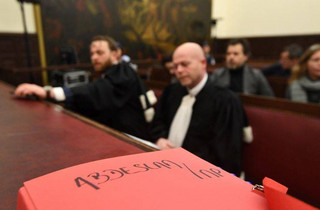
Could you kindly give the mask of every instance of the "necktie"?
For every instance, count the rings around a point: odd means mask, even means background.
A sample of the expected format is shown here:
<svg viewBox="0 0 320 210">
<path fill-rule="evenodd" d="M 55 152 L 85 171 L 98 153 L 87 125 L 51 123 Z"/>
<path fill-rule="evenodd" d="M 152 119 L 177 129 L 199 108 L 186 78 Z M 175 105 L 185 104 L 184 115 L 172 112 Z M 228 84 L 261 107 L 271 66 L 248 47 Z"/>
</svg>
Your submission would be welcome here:
<svg viewBox="0 0 320 210">
<path fill-rule="evenodd" d="M 195 101 L 195 96 L 189 94 L 185 96 L 184 96 L 180 105 L 171 124 L 169 132 L 169 136 L 168 138 L 171 143 L 176 147 L 181 147 L 182 144 L 187 132 L 190 122 L 192 114 L 192 108 Z"/>
</svg>

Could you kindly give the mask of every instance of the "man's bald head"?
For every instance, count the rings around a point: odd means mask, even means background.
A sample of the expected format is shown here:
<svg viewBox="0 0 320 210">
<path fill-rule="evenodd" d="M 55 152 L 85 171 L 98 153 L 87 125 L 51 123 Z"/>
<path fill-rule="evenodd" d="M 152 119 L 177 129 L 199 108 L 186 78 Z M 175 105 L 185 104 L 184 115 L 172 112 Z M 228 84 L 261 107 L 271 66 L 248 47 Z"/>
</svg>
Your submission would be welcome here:
<svg viewBox="0 0 320 210">
<path fill-rule="evenodd" d="M 177 47 L 178 48 L 174 51 L 173 58 L 176 55 L 183 54 L 187 54 L 191 57 L 192 57 L 196 59 L 205 59 L 205 56 L 203 51 L 200 45 L 196 43 L 191 42 L 187 42 Z"/>
<path fill-rule="evenodd" d="M 206 61 L 204 53 L 200 45 L 194 43 L 188 42 L 178 46 L 173 55 L 173 62 L 175 65 L 175 74 L 180 83 L 184 86 L 190 89 L 196 86 L 202 79 L 206 73 Z"/>
</svg>

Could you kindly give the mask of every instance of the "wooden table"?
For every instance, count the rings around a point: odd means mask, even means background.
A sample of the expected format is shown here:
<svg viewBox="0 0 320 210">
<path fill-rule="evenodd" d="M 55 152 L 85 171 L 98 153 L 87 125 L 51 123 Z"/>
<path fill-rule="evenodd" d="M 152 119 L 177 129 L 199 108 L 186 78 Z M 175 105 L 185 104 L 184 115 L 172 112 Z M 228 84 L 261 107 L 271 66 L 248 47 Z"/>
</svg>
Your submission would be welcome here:
<svg viewBox="0 0 320 210">
<path fill-rule="evenodd" d="M 59 106 L 47 102 L 15 99 L 10 93 L 14 88 L 0 81 L 0 184 L 0 209 L 4 209 L 8 210 L 16 208 L 17 193 L 23 182 L 61 169 L 79 164 L 102 159 L 119 156 L 140 153 L 154 150 L 154 149 L 125 136 L 121 133 L 66 110 Z"/>
</svg>

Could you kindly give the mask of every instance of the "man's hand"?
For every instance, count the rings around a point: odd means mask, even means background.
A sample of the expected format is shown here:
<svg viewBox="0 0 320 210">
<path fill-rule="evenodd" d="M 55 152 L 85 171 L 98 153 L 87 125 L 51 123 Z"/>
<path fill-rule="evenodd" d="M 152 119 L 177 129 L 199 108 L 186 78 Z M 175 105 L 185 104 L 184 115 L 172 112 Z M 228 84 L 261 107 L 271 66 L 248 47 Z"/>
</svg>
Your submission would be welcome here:
<svg viewBox="0 0 320 210">
<path fill-rule="evenodd" d="M 174 148 L 174 145 L 167 139 L 163 138 L 159 138 L 157 142 L 156 143 L 157 146 L 162 150 L 166 149 L 170 149 Z"/>
<path fill-rule="evenodd" d="M 24 84 L 19 85 L 16 89 L 14 93 L 14 94 L 16 97 L 25 98 L 28 96 L 34 95 L 38 96 L 41 99 L 45 99 L 46 97 L 46 92 L 43 87 L 33 84 L 24 83 Z"/>
</svg>

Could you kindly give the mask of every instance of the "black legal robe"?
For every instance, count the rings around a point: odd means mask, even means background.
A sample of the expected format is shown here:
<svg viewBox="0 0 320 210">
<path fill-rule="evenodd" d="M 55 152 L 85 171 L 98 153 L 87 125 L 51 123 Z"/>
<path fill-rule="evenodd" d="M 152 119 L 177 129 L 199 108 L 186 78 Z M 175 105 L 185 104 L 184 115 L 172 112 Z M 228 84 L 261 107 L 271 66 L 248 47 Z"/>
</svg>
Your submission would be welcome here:
<svg viewBox="0 0 320 210">
<path fill-rule="evenodd" d="M 103 72 L 103 77 L 87 85 L 71 88 L 70 89 L 70 96 L 68 96 L 66 102 L 71 109 L 101 123 L 123 132 L 142 138 L 146 139 L 148 138 L 147 129 L 147 124 L 144 118 L 143 110 L 139 98 L 141 92 L 140 79 L 134 70 L 125 62 L 121 62 L 120 64 L 112 66 Z"/>
<path fill-rule="evenodd" d="M 196 155 L 222 168 L 239 176 L 241 170 L 242 148 L 242 143 L 243 135 L 242 131 L 244 122 L 243 108 L 240 101 L 237 96 L 229 90 L 215 86 L 209 79 L 206 84 L 196 97 L 196 100 L 193 106 L 193 111 L 189 127 L 185 138 L 182 147 Z M 183 97 L 188 93 L 186 88 L 177 83 L 169 86 L 165 89 L 159 102 L 153 124 L 152 133 L 152 141 L 157 141 L 160 137 L 167 138 L 171 124 Z"/>
</svg>

